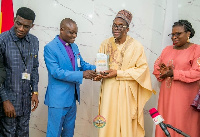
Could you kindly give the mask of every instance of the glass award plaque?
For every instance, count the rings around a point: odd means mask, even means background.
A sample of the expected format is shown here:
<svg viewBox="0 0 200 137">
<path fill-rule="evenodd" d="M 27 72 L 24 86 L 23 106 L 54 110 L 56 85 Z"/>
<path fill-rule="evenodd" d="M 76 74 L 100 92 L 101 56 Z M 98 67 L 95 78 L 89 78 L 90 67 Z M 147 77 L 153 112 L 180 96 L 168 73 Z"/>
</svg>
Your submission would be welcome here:
<svg viewBox="0 0 200 137">
<path fill-rule="evenodd" d="M 101 53 L 97 53 L 96 60 L 96 72 L 99 73 L 100 73 L 100 71 L 110 70 L 109 69 L 109 55 L 108 55 Z"/>
</svg>

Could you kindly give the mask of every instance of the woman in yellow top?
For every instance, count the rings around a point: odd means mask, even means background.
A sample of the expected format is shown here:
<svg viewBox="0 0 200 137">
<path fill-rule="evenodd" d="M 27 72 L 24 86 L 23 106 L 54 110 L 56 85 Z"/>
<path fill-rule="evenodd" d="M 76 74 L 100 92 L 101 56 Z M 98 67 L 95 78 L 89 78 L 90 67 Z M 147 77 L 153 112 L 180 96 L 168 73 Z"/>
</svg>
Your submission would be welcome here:
<svg viewBox="0 0 200 137">
<path fill-rule="evenodd" d="M 116 16 L 113 22 L 112 29 L 113 37 L 112 37 L 102 42 L 99 52 L 101 53 L 108 54 L 110 58 L 109 63 L 110 70 L 104 72 L 109 74 L 102 76 L 103 78 L 101 88 L 99 110 L 99 115 L 103 116 L 106 121 L 106 125 L 99 130 L 99 137 L 144 137 L 145 134 L 144 127 L 143 109 L 145 104 L 149 99 L 151 97 L 152 93 L 151 83 L 149 70 L 144 51 L 143 46 L 136 40 L 127 35 L 127 33 L 129 30 L 129 25 L 132 19 L 132 15 L 129 11 L 125 10 L 120 10 Z"/>
</svg>

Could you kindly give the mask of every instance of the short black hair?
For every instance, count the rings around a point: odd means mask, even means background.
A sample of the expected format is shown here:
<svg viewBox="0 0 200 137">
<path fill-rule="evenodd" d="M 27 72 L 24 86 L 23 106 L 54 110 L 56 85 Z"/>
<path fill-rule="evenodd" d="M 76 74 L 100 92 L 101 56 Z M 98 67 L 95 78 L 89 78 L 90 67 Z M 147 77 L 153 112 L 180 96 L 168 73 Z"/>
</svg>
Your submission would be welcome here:
<svg viewBox="0 0 200 137">
<path fill-rule="evenodd" d="M 18 9 L 16 14 L 16 18 L 18 15 L 21 17 L 28 20 L 32 20 L 34 23 L 35 17 L 36 16 L 34 12 L 34 11 L 29 8 L 25 7 L 22 7 Z"/>
<path fill-rule="evenodd" d="M 60 26 L 61 29 L 63 26 L 64 25 L 72 23 L 72 24 L 76 24 L 77 25 L 75 21 L 70 18 L 65 18 L 61 21 Z"/>
<path fill-rule="evenodd" d="M 178 26 L 183 26 L 186 32 L 189 32 L 187 31 L 191 32 L 190 37 L 191 38 L 194 36 L 195 32 L 195 31 L 192 27 L 191 23 L 189 21 L 185 20 L 179 20 L 179 21 L 174 23 L 173 27 Z"/>
</svg>

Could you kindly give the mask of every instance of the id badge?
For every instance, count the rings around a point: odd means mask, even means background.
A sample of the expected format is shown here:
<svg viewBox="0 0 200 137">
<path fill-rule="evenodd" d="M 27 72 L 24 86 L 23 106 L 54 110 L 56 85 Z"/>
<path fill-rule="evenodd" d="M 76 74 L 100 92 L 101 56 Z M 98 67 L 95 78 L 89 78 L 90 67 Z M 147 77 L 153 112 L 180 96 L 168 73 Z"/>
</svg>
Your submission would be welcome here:
<svg viewBox="0 0 200 137">
<path fill-rule="evenodd" d="M 78 67 L 81 67 L 80 59 L 81 58 L 77 57 L 77 61 Z"/>
<path fill-rule="evenodd" d="M 23 73 L 22 74 L 22 79 L 29 80 L 30 80 L 30 74 L 26 72 L 25 72 Z"/>
</svg>

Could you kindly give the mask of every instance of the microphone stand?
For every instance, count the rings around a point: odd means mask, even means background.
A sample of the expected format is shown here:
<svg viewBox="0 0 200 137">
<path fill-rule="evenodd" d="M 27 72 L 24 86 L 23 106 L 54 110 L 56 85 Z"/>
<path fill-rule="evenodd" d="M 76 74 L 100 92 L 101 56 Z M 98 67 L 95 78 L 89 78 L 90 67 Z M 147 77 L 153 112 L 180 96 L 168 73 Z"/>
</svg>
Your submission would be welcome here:
<svg viewBox="0 0 200 137">
<path fill-rule="evenodd" d="M 161 128 L 164 132 L 166 136 L 167 137 L 171 137 L 170 133 L 168 132 L 166 124 L 165 124 L 162 122 L 160 123 L 159 124 Z"/>
<path fill-rule="evenodd" d="M 190 136 L 180 130 L 176 128 L 175 128 L 169 124 L 165 124 L 166 126 L 172 129 L 178 133 L 184 136 L 185 137 L 190 137 Z"/>
</svg>

